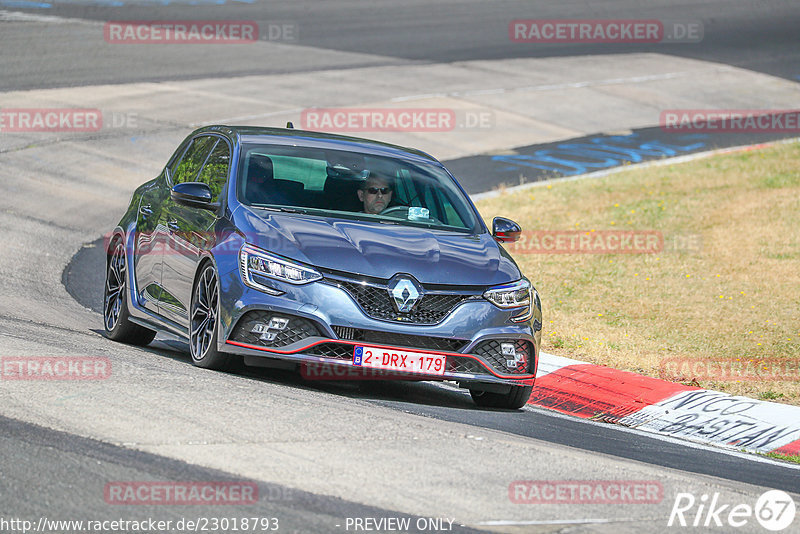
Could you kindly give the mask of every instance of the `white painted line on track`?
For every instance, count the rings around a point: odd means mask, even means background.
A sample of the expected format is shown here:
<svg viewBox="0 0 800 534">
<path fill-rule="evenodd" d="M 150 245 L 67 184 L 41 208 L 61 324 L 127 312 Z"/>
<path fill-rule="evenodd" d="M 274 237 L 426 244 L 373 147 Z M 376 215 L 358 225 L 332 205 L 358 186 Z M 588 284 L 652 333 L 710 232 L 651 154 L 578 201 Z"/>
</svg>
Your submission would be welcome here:
<svg viewBox="0 0 800 534">
<path fill-rule="evenodd" d="M 487 526 L 513 526 L 536 525 L 553 525 L 598 524 L 602 524 L 622 522 L 631 522 L 648 521 L 648 519 L 620 518 L 590 518 L 586 519 L 545 520 L 524 520 L 520 521 L 510 520 L 492 520 L 475 523 L 478 525 Z"/>
<path fill-rule="evenodd" d="M 551 91 L 572 88 L 577 88 L 657 81 L 680 77 L 691 73 L 686 72 L 678 73 L 674 72 L 662 74 L 641 76 L 626 78 L 614 78 L 590 81 L 571 82 L 559 84 L 529 86 L 514 88 L 498 88 L 467 91 L 442 92 L 392 97 L 389 102 L 402 102 L 442 98 L 478 96 L 519 92 Z M 192 128 L 208 124 L 223 124 L 238 120 L 249 120 L 263 118 L 301 111 L 306 108 L 292 108 L 269 113 L 226 118 L 204 123 L 191 124 Z"/>
<path fill-rule="evenodd" d="M 2 10 L 0 10 L 0 22 L 31 22 L 55 24 L 65 24 L 67 23 L 82 24 L 94 26 L 102 26 L 104 22 L 75 18 L 71 18 L 49 15 L 43 15 L 30 13 Z"/>
<path fill-rule="evenodd" d="M 667 73 L 620 78 L 614 78 L 550 84 L 526 86 L 511 88 L 499 88 L 468 91 L 460 91 L 420 94 L 396 97 L 391 99 L 392 102 L 400 102 L 438 98 L 477 96 L 521 92 L 537 92 L 614 85 L 633 83 L 641 83 L 666 80 L 691 75 L 691 72 L 672 72 Z"/>
</svg>

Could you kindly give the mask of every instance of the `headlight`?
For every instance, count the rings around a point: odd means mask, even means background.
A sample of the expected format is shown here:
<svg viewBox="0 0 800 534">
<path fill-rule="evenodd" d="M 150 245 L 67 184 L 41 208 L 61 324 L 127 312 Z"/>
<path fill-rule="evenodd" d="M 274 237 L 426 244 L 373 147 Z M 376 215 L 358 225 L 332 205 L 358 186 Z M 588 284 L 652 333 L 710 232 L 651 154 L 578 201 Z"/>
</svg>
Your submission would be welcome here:
<svg viewBox="0 0 800 534">
<path fill-rule="evenodd" d="M 273 294 L 282 294 L 278 290 L 264 286 L 253 279 L 253 274 L 297 285 L 309 283 L 321 279 L 322 275 L 314 269 L 285 258 L 271 254 L 254 246 L 246 244 L 240 249 L 240 271 L 244 283 L 250 287 Z"/>
<path fill-rule="evenodd" d="M 484 292 L 483 297 L 485 298 L 501 309 L 508 309 L 526 307 L 522 313 L 511 318 L 512 322 L 522 322 L 528 320 L 532 315 L 532 291 L 530 282 L 524 278 L 519 281 L 492 288 Z"/>
</svg>

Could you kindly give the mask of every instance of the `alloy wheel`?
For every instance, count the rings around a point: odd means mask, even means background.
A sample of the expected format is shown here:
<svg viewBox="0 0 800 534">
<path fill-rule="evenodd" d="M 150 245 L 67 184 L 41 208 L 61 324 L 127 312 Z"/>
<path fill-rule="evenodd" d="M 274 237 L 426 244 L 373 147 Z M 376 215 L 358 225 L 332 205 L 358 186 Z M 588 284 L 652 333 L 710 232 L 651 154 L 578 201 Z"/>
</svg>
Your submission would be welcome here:
<svg viewBox="0 0 800 534">
<path fill-rule="evenodd" d="M 216 273 L 214 267 L 209 265 L 203 271 L 196 284 L 194 298 L 192 302 L 190 341 L 192 357 L 195 360 L 202 360 L 206 355 L 212 343 L 216 326 L 219 293 Z"/>
<path fill-rule="evenodd" d="M 104 298 L 104 318 L 106 330 L 111 332 L 117 325 L 123 304 L 126 272 L 126 265 L 124 253 L 124 247 L 122 243 L 118 243 L 115 248 L 109 264 L 105 287 Z"/>
</svg>

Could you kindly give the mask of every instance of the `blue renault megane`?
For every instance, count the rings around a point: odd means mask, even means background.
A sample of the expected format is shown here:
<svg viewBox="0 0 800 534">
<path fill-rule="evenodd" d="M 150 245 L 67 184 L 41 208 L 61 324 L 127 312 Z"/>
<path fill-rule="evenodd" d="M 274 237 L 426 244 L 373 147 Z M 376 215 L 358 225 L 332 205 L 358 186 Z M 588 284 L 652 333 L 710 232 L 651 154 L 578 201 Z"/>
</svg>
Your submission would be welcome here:
<svg viewBox="0 0 800 534">
<path fill-rule="evenodd" d="M 198 129 L 183 141 L 158 177 L 135 189 L 129 208 L 107 241 L 107 273 L 104 294 L 104 327 L 110 339 L 147 345 L 159 330 L 187 338 L 193 365 L 221 370 L 240 360 L 249 365 L 326 365 L 336 369 L 381 371 L 401 379 L 452 381 L 469 390 L 478 406 L 519 408 L 527 402 L 534 383 L 541 336 L 541 306 L 538 294 L 500 243 L 516 241 L 521 230 L 513 221 L 497 217 L 489 231 L 465 192 L 440 162 L 420 151 L 363 139 L 289 129 L 213 126 Z"/>
</svg>

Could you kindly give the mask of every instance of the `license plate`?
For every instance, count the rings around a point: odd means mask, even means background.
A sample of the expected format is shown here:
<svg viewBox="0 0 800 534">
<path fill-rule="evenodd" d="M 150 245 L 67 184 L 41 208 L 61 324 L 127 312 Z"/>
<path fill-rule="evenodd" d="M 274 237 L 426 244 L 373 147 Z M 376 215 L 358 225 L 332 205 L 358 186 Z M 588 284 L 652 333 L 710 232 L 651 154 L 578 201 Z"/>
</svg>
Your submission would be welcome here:
<svg viewBox="0 0 800 534">
<path fill-rule="evenodd" d="M 446 367 L 446 356 L 443 355 L 398 349 L 392 349 L 368 346 L 356 346 L 354 349 L 353 364 L 357 366 L 391 370 L 403 372 L 443 375 Z"/>
</svg>

